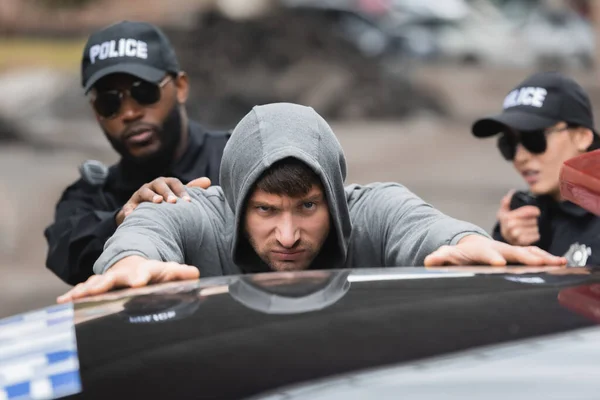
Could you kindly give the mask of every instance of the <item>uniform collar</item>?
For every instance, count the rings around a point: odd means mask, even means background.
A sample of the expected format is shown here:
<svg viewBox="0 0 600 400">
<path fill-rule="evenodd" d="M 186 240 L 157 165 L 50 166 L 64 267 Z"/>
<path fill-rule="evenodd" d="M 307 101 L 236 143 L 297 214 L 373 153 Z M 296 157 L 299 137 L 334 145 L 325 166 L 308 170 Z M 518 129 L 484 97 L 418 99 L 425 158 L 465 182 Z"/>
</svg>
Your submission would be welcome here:
<svg viewBox="0 0 600 400">
<path fill-rule="evenodd" d="M 580 218 L 586 217 L 592 214 L 583 208 L 569 201 L 562 201 L 558 202 L 553 198 L 549 196 L 540 196 L 540 200 L 549 204 L 551 208 L 557 209 L 566 214 L 573 217 Z"/>
<path fill-rule="evenodd" d="M 171 168 L 171 176 L 179 177 L 185 183 L 197 178 L 199 177 L 195 175 L 196 171 L 193 167 L 198 160 L 199 153 L 201 152 L 204 144 L 206 130 L 199 124 L 188 119 L 188 141 L 186 150 L 182 156 Z"/>
<path fill-rule="evenodd" d="M 591 215 L 591 213 L 579 206 L 569 201 L 563 201 L 558 203 L 558 206 L 560 210 L 567 214 L 571 215 L 571 216 L 580 218 L 585 217 L 589 215 Z"/>
</svg>

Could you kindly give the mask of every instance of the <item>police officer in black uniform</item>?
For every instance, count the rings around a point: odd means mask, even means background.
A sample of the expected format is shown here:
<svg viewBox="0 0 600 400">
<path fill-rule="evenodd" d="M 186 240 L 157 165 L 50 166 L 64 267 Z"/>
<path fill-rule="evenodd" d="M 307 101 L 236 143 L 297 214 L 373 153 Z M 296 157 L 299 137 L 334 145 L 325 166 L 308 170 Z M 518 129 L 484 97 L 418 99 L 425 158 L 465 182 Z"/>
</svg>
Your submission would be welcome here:
<svg viewBox="0 0 600 400">
<path fill-rule="evenodd" d="M 55 220 L 44 232 L 49 245 L 46 266 L 67 283 L 74 284 L 84 281 L 93 274 L 92 267 L 108 239 L 127 215 L 140 203 L 145 201 L 164 202 L 188 201 L 184 184 L 206 187 L 211 183 L 218 184 L 221 156 L 230 133 L 209 132 L 197 123 L 188 119 L 185 108 L 188 92 L 188 77 L 180 68 L 173 47 L 162 31 L 148 23 L 123 21 L 93 33 L 86 44 L 82 60 L 82 84 L 102 130 L 112 146 L 121 156 L 120 162 L 108 168 L 96 161 L 89 161 L 80 166 L 81 178 L 65 190 L 56 207 Z"/>
<path fill-rule="evenodd" d="M 600 265 L 600 218 L 572 203 L 561 198 L 559 187 L 560 168 L 565 161 L 582 153 L 600 148 L 600 139 L 595 129 L 590 99 L 581 86 L 572 79 L 558 72 L 543 72 L 534 74 L 523 81 L 508 94 L 504 101 L 504 108 L 501 114 L 478 120 L 473 124 L 472 133 L 477 137 L 487 137 L 498 135 L 497 144 L 502 156 L 512 164 L 528 185 L 528 191 L 511 191 L 503 198 L 497 214 L 498 220 L 493 232 L 494 239 L 521 246 L 536 245 L 556 256 L 565 256 L 571 266 Z"/>
</svg>

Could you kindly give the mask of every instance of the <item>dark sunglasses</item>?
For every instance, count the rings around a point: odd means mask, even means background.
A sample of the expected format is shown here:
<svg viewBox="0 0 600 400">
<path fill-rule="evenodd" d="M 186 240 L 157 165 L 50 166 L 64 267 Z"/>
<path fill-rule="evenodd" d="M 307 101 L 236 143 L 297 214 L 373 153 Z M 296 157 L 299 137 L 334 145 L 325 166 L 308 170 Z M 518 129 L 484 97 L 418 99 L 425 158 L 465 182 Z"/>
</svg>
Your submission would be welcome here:
<svg viewBox="0 0 600 400">
<path fill-rule="evenodd" d="M 508 161 L 512 161 L 516 154 L 516 149 L 520 142 L 527 151 L 533 154 L 541 154 L 545 152 L 547 148 L 547 136 L 552 133 L 564 131 L 570 128 L 566 126 L 558 128 L 523 132 L 503 133 L 499 136 L 497 145 L 503 157 Z"/>
<path fill-rule="evenodd" d="M 121 109 L 124 96 L 127 94 L 140 105 L 147 106 L 157 103 L 161 97 L 161 89 L 171 78 L 168 74 L 161 82 L 157 84 L 142 80 L 134 81 L 129 89 L 117 89 L 97 92 L 93 97 L 92 104 L 97 114 L 104 118 L 112 118 L 116 116 Z"/>
</svg>

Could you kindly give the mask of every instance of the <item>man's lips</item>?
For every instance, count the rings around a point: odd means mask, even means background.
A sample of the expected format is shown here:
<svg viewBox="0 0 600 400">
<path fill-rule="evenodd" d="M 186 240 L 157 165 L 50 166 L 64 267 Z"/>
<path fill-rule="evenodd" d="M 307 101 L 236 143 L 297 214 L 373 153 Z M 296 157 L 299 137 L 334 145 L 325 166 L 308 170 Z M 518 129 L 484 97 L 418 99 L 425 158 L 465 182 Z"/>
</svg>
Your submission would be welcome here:
<svg viewBox="0 0 600 400">
<path fill-rule="evenodd" d="M 125 136 L 125 142 L 136 145 L 147 142 L 153 137 L 154 132 L 152 129 L 144 128 L 146 129 L 141 129 L 134 131 L 130 133 Z"/>
<path fill-rule="evenodd" d="M 305 250 L 278 250 L 276 251 L 272 251 L 272 254 L 277 258 L 281 260 L 288 260 L 292 261 L 295 260 L 299 258 L 304 254 Z"/>
</svg>

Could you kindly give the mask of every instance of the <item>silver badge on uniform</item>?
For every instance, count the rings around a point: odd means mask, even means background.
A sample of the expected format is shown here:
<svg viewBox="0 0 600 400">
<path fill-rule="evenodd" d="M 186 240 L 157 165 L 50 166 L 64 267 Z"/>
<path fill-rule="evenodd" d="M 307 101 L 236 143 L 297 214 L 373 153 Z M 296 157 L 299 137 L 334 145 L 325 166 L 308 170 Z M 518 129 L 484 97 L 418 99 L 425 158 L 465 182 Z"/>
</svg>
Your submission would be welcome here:
<svg viewBox="0 0 600 400">
<path fill-rule="evenodd" d="M 585 245 L 576 242 L 570 246 L 569 250 L 566 252 L 564 256 L 568 261 L 567 265 L 570 267 L 581 267 L 585 266 L 589 257 L 591 256 L 592 252 L 591 248 Z"/>
</svg>

